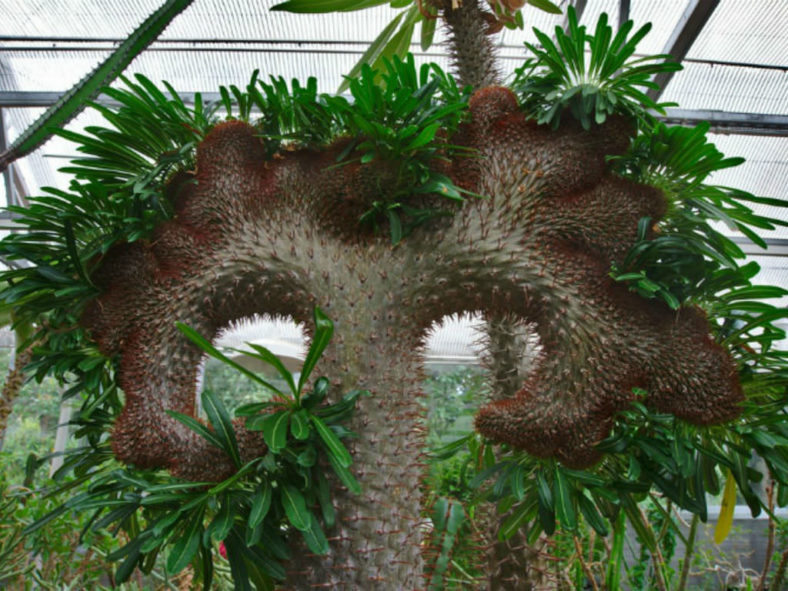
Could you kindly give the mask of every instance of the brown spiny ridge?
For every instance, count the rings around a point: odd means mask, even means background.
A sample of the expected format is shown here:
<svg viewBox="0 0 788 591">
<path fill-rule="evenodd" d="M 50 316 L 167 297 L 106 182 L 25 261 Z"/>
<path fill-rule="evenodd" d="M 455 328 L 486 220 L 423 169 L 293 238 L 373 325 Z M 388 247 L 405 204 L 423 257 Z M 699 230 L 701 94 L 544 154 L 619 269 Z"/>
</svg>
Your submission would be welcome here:
<svg viewBox="0 0 788 591">
<path fill-rule="evenodd" d="M 475 92 L 470 103 L 471 122 L 450 141 L 478 150 L 479 158 L 453 161 L 441 171 L 486 199 L 470 198 L 439 226 L 419 228 L 394 248 L 385 236 L 352 237 L 352 222 L 360 208 L 377 198 L 376 172 L 387 173 L 374 162 L 336 168 L 333 159 L 302 149 L 267 161 L 254 129 L 238 121 L 217 126 L 199 148 L 194 179 L 174 189 L 177 214 L 146 242 L 117 246 L 93 278 L 104 291 L 87 310 L 82 321 L 107 355 L 120 355 L 119 381 L 128 401 L 112 436 L 118 458 L 143 467 L 162 467 L 189 479 L 216 480 L 233 470 L 227 459 L 167 415 L 166 409 L 193 414 L 197 369 L 202 354 L 173 327 L 180 320 L 210 337 L 234 319 L 260 313 L 308 321 L 316 304 L 335 322 L 335 336 L 318 371 L 334 380 L 336 389 L 369 388 L 373 394 L 352 418 L 354 468 L 366 491 L 359 497 L 344 496 L 334 544 L 352 558 L 338 565 L 316 559 L 298 573 L 301 589 L 316 581 L 345 589 L 372 588 L 378 579 L 403 588 L 418 588 L 421 540 L 418 492 L 422 438 L 418 422 L 417 379 L 423 341 L 431 324 L 449 314 L 480 311 L 493 318 L 511 317 L 533 326 L 539 337 L 539 355 L 516 395 L 483 407 L 475 424 L 485 436 L 577 468 L 597 462 L 596 444 L 608 434 L 614 415 L 632 400 L 634 386 L 648 391 L 647 404 L 702 425 L 735 417 L 742 397 L 733 360 L 710 338 L 706 318 L 696 309 L 673 310 L 632 293 L 609 277 L 610 262 L 621 260 L 635 240 L 640 217 L 660 218 L 666 206 L 659 191 L 613 177 L 604 156 L 625 151 L 633 127 L 625 119 L 612 118 L 588 133 L 571 122 L 554 131 L 525 120 L 511 91 L 491 86 Z M 264 452 L 261 439 L 237 428 L 243 457 Z M 372 538 L 388 551 L 380 553 L 362 540 Z"/>
</svg>

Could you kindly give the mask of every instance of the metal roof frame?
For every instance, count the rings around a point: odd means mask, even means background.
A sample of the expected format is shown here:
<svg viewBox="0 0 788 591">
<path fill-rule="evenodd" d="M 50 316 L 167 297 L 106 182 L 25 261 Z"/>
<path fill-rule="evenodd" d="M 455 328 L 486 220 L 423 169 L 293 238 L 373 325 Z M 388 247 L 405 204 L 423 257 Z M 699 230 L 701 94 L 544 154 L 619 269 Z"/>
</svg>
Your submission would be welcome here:
<svg viewBox="0 0 788 591">
<path fill-rule="evenodd" d="M 719 4 L 720 0 L 690 0 L 662 52 L 671 56 L 679 63 L 683 61 L 692 45 Z M 657 101 L 672 78 L 675 72 L 663 72 L 655 75 L 654 82 L 658 85 L 658 89 L 651 89 L 646 93 L 652 100 Z"/>
<path fill-rule="evenodd" d="M 723 111 L 673 108 L 665 108 L 665 114 L 653 113 L 657 119 L 676 125 L 694 125 L 706 121 L 710 122 L 712 131 L 722 133 L 734 133 L 748 135 L 788 136 L 788 115 L 752 113 L 739 113 Z M 4 108 L 48 107 L 54 104 L 61 96 L 61 92 L 15 91 L 0 91 L 0 111 Z M 203 92 L 202 97 L 205 102 L 219 101 L 221 97 L 218 92 Z M 188 104 L 193 104 L 195 93 L 183 92 L 178 95 Z M 116 103 L 105 98 L 100 98 L 95 101 L 102 104 L 112 105 Z"/>
</svg>

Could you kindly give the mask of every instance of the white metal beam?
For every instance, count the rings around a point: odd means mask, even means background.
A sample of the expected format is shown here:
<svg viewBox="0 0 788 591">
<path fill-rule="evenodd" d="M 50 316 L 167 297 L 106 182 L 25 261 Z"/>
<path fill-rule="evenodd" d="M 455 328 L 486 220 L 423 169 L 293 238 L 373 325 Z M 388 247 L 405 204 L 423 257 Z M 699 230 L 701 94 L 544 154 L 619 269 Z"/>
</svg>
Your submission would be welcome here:
<svg viewBox="0 0 788 591">
<path fill-rule="evenodd" d="M 665 115 L 653 113 L 658 119 L 673 125 L 695 125 L 701 122 L 708 121 L 711 125 L 711 131 L 718 133 L 773 136 L 788 136 L 788 115 L 733 112 L 710 110 L 698 110 L 674 108 L 665 108 Z"/>
<path fill-rule="evenodd" d="M 713 131 L 754 135 L 788 136 L 788 115 L 750 113 L 672 108 L 667 108 L 665 115 L 652 113 L 659 119 L 672 124 L 693 125 L 703 121 L 710 121 Z M 49 107 L 60 98 L 61 92 L 0 91 L 0 108 Z M 221 99 L 219 92 L 206 92 L 201 94 L 204 102 L 217 101 Z M 186 104 L 194 104 L 194 93 L 185 92 L 179 94 Z M 102 104 L 118 106 L 116 102 L 101 97 L 96 101 Z"/>
</svg>

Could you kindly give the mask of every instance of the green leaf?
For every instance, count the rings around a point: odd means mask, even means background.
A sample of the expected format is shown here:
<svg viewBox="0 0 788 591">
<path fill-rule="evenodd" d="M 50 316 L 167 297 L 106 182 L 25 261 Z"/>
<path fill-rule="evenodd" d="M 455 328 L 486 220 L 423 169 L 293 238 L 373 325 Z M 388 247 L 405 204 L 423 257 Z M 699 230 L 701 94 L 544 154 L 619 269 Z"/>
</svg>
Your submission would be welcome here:
<svg viewBox="0 0 788 591">
<path fill-rule="evenodd" d="M 386 212 L 389 222 L 389 227 L 391 240 L 391 244 L 395 245 L 399 243 L 403 237 L 403 230 L 400 218 L 397 212 L 391 208 L 387 208 Z"/>
<path fill-rule="evenodd" d="M 555 511 L 553 505 L 552 493 L 544 474 L 543 469 L 538 469 L 536 475 L 537 482 L 538 508 L 539 520 L 543 530 L 549 535 L 553 534 L 555 530 Z"/>
<path fill-rule="evenodd" d="M 517 501 L 522 501 L 525 496 L 525 471 L 521 465 L 514 466 L 514 468 L 510 476 L 511 491 Z"/>
<path fill-rule="evenodd" d="M 234 520 L 233 517 L 234 509 L 233 504 L 229 495 L 225 494 L 222 499 L 219 511 L 211 523 L 208 529 L 210 539 L 215 542 L 223 541 L 227 537 L 233 525 Z"/>
<path fill-rule="evenodd" d="M 291 525 L 300 531 L 304 532 L 311 526 L 310 513 L 307 509 L 304 498 L 298 489 L 286 483 L 280 490 L 281 495 L 280 499 L 286 515 Z"/>
<path fill-rule="evenodd" d="M 260 484 L 256 491 L 250 511 L 248 522 L 248 527 L 253 528 L 263 521 L 269 510 L 271 503 L 273 490 L 269 483 L 264 482 Z"/>
<path fill-rule="evenodd" d="M 407 151 L 414 150 L 423 146 L 433 141 L 434 137 L 440 126 L 440 122 L 436 122 L 421 130 L 421 132 L 403 149 Z"/>
<path fill-rule="evenodd" d="M 301 406 L 304 408 L 311 409 L 324 400 L 329 389 L 330 383 L 326 377 L 323 376 L 317 379 L 311 392 L 309 393 L 301 399 Z"/>
<path fill-rule="evenodd" d="M 469 440 L 474 436 L 470 434 L 447 444 L 431 452 L 430 456 L 436 459 L 443 460 L 454 456 L 461 450 L 463 450 L 468 447 Z"/>
<path fill-rule="evenodd" d="M 347 467 L 345 467 L 338 463 L 336 457 L 332 454 L 328 455 L 329 462 L 342 483 L 348 488 L 348 490 L 354 494 L 361 494 L 361 487 L 357 480 Z"/>
<path fill-rule="evenodd" d="M 533 518 L 539 502 L 537 496 L 532 496 L 529 501 L 523 502 L 517 505 L 503 521 L 499 529 L 498 534 L 499 538 L 503 540 L 511 538 L 526 522 L 530 522 Z"/>
<path fill-rule="evenodd" d="M 252 356 L 249 352 L 238 349 L 233 349 L 237 352 L 255 357 L 272 366 L 287 383 L 294 397 L 298 398 L 298 392 L 292 374 L 275 354 L 265 347 L 252 343 L 245 343 L 257 353 Z"/>
<path fill-rule="evenodd" d="M 312 467 L 316 464 L 318 455 L 316 450 L 314 446 L 309 445 L 302 451 L 297 455 L 296 461 L 298 465 L 306 467 Z"/>
<path fill-rule="evenodd" d="M 171 410 L 165 410 L 165 413 L 185 425 L 190 429 L 201 436 L 214 446 L 220 449 L 224 449 L 223 442 L 217 435 L 217 434 L 206 427 L 196 419 L 190 416 Z"/>
<path fill-rule="evenodd" d="M 212 587 L 214 569 L 213 566 L 213 556 L 211 548 L 208 546 L 203 546 L 201 550 L 202 562 L 201 561 L 202 567 L 203 591 L 210 591 Z"/>
<path fill-rule="evenodd" d="M 203 390 L 201 398 L 203 407 L 222 447 L 232 460 L 236 467 L 241 467 L 241 461 L 237 442 L 234 429 L 229 414 L 219 398 L 207 389 Z"/>
<path fill-rule="evenodd" d="M 324 523 L 329 528 L 333 527 L 336 517 L 336 513 L 330 498 L 330 491 L 327 479 L 323 472 L 324 471 L 318 471 L 316 478 L 318 487 L 317 492 L 318 500 L 320 505 Z"/>
<path fill-rule="evenodd" d="M 314 308 L 314 319 L 315 329 L 313 337 L 302 368 L 297 389 L 299 393 L 302 391 L 303 387 L 331 339 L 333 334 L 334 326 L 330 319 L 317 307 Z"/>
<path fill-rule="evenodd" d="M 277 530 L 270 528 L 263 528 L 261 534 L 260 544 L 270 552 L 275 557 L 281 560 L 288 560 L 292 557 L 288 546 L 279 534 Z"/>
<path fill-rule="evenodd" d="M 172 575 L 177 574 L 189 564 L 199 548 L 202 531 L 203 510 L 200 510 L 195 512 L 182 535 L 178 538 L 168 556 L 166 564 L 167 572 Z"/>
<path fill-rule="evenodd" d="M 249 575 L 242 550 L 245 546 L 234 528 L 227 537 L 225 542 L 227 553 L 227 558 L 230 564 L 231 575 L 233 582 L 233 589 L 236 591 L 253 591 L 249 579 Z"/>
<path fill-rule="evenodd" d="M 582 493 L 577 494 L 578 505 L 586 521 L 600 536 L 608 536 L 608 530 L 604 518 L 601 516 L 592 500 Z"/>
<path fill-rule="evenodd" d="M 73 223 L 69 220 L 64 220 L 64 239 L 65 237 L 68 252 L 74 266 L 82 282 L 91 287 L 95 287 L 84 267 L 78 251 L 73 227 Z"/>
<path fill-rule="evenodd" d="M 137 538 L 125 546 L 128 551 L 124 560 L 117 568 L 115 572 L 115 582 L 119 584 L 127 581 L 133 572 L 141 557 L 140 547 L 145 538 Z"/>
<path fill-rule="evenodd" d="M 354 412 L 356 400 L 362 396 L 368 396 L 372 394 L 367 390 L 352 390 L 343 396 L 341 400 L 335 404 L 319 408 L 314 411 L 314 414 L 322 418 L 326 424 L 332 424 L 343 421 L 347 418 Z"/>
<path fill-rule="evenodd" d="M 405 14 L 404 10 L 394 17 L 391 21 L 372 42 L 356 64 L 355 64 L 338 89 L 336 94 L 341 94 L 347 90 L 352 80 L 357 78 L 361 72 L 363 66 L 372 64 L 376 62 L 396 31 Z M 302 1 L 309 2 L 309 0 L 303 0 Z"/>
<path fill-rule="evenodd" d="M 421 22 L 421 31 L 420 44 L 422 51 L 427 51 L 432 44 L 436 28 L 437 18 L 432 19 L 424 18 Z"/>
<path fill-rule="evenodd" d="M 65 505 L 60 505 L 45 515 L 24 528 L 23 535 L 28 535 L 38 530 L 67 511 L 69 507 Z"/>
<path fill-rule="evenodd" d="M 556 466 L 555 472 L 554 489 L 555 495 L 554 499 L 556 512 L 556 516 L 563 528 L 573 531 L 577 528 L 577 521 L 573 498 L 573 491 L 563 471 L 560 467 Z"/>
<path fill-rule="evenodd" d="M 310 521 L 309 526 L 306 530 L 302 531 L 302 535 L 310 550 L 314 553 L 320 555 L 326 554 L 329 550 L 328 542 L 322 529 L 315 515 L 310 512 L 309 517 Z"/>
<path fill-rule="evenodd" d="M 325 13 L 351 11 L 364 9 L 387 3 L 390 0 L 288 0 L 273 6 L 269 9 L 275 11 L 285 11 L 295 13 Z"/>
<path fill-rule="evenodd" d="M 253 372 L 232 360 L 222 353 L 194 329 L 185 324 L 180 322 L 176 322 L 176 327 L 190 340 L 201 349 L 213 357 L 234 368 L 254 381 L 275 392 L 284 398 L 284 394 L 274 386 Z"/>
<path fill-rule="evenodd" d="M 274 591 L 275 586 L 272 579 L 284 580 L 287 574 L 283 566 L 278 562 L 270 558 L 267 552 L 260 551 L 260 545 L 249 547 L 242 545 L 241 552 L 243 553 L 246 565 L 250 572 L 250 579 L 257 588 L 258 591 Z"/>
<path fill-rule="evenodd" d="M 294 438 L 302 441 L 308 439 L 310 432 L 308 412 L 304 409 L 299 410 L 291 414 L 290 429 Z"/>
<path fill-rule="evenodd" d="M 264 417 L 261 421 L 260 427 L 265 441 L 271 451 L 276 454 L 280 452 L 286 445 L 289 418 L 291 415 L 291 411 L 281 411 Z M 250 422 L 255 419 L 259 419 L 259 416 L 246 422 L 249 429 L 256 430 L 258 424 L 250 425 Z"/>
<path fill-rule="evenodd" d="M 247 526 L 245 530 L 245 543 L 247 547 L 254 546 L 261 540 L 262 532 L 265 526 L 263 523 L 258 523 L 255 527 Z"/>
<path fill-rule="evenodd" d="M 309 416 L 316 429 L 320 437 L 328 449 L 330 456 L 334 458 L 339 465 L 345 468 L 349 467 L 352 463 L 352 458 L 349 452 L 330 428 L 318 417 L 314 415 Z"/>
<path fill-rule="evenodd" d="M 450 178 L 445 175 L 437 173 L 433 173 L 427 182 L 416 188 L 414 192 L 421 193 L 434 193 L 455 201 L 462 201 L 463 199 L 459 189 Z"/>
</svg>

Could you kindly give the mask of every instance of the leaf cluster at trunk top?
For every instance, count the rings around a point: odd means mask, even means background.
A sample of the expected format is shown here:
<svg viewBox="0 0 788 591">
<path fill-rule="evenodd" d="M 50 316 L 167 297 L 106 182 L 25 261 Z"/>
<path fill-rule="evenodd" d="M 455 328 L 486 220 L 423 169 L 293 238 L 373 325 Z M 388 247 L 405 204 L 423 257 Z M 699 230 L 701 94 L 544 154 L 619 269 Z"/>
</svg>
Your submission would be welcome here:
<svg viewBox="0 0 788 591">
<path fill-rule="evenodd" d="M 549 36 L 538 29 L 533 30 L 541 45 L 525 44 L 535 57 L 527 60 L 516 72 L 513 89 L 520 95 L 524 111 L 539 122 L 557 127 L 564 112 L 568 110 L 588 130 L 593 122 L 601 125 L 612 113 L 623 113 L 639 118 L 645 116 L 648 109 L 662 108 L 640 89 L 658 88 L 651 78 L 654 74 L 682 69 L 678 63 L 664 61 L 671 56 L 661 55 L 631 59 L 638 44 L 651 28 L 649 23 L 629 37 L 634 22 L 626 21 L 614 37 L 605 12 L 600 16 L 594 34 L 588 36 L 585 26 L 579 26 L 575 9 L 571 6 L 567 9 L 568 27 L 565 32 L 560 26 L 555 29 L 555 43 Z"/>
<path fill-rule="evenodd" d="M 289 87 L 283 78 L 272 78 L 269 83 L 259 80 L 256 71 L 244 91 L 234 86 L 221 89 L 222 99 L 228 118 L 236 118 L 252 123 L 259 131 L 269 157 L 283 150 L 298 148 L 321 148 L 340 138 L 350 139 L 337 158 L 337 166 L 353 163 L 380 165 L 391 171 L 380 182 L 380 198 L 362 215 L 360 221 L 377 229 L 387 223 L 393 244 L 397 243 L 416 226 L 444 212 L 417 205 L 411 196 L 432 194 L 460 201 L 464 191 L 435 169 L 436 162 L 468 155 L 468 150 L 450 143 L 450 138 L 467 117 L 469 89 L 460 89 L 452 78 L 434 64 L 424 65 L 417 69 L 412 54 L 403 60 L 397 57 L 383 62 L 383 69 L 379 71 L 364 64 L 358 78 L 349 79 L 349 97 L 318 93 L 316 80 L 311 77 L 305 86 L 294 80 Z"/>
<path fill-rule="evenodd" d="M 641 124 L 641 129 L 626 154 L 610 158 L 613 170 L 623 177 L 662 189 L 669 207 L 662 220 L 653 228 L 651 219 L 640 220 L 638 239 L 613 275 L 616 280 L 625 282 L 646 298 L 659 297 L 675 309 L 686 303 L 699 305 L 706 310 L 719 337 L 737 345 L 733 350 L 734 354 L 756 347 L 767 349 L 784 337 L 784 331 L 772 323 L 785 315 L 779 308 L 761 300 L 785 296 L 785 289 L 754 287 L 752 281 L 759 268 L 756 262 L 739 265 L 745 256 L 740 246 L 718 230 L 721 224 L 740 232 L 762 248 L 768 246 L 758 233 L 788 224 L 784 221 L 756 213 L 747 203 L 783 207 L 788 205 L 785 201 L 755 196 L 744 191 L 708 184 L 707 180 L 712 173 L 741 164 L 743 158 L 727 158 L 707 139 L 708 123 L 689 128 L 648 121 Z"/>
</svg>

